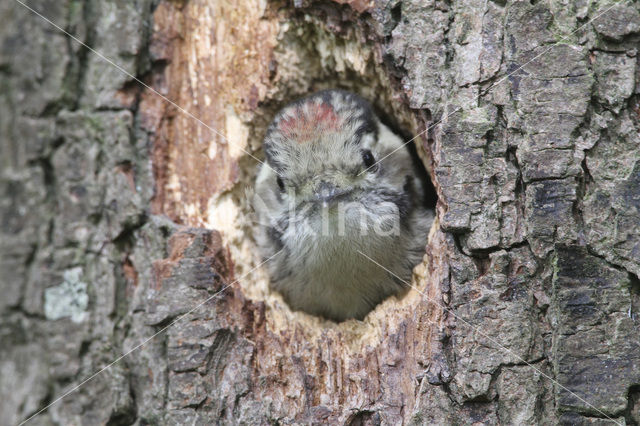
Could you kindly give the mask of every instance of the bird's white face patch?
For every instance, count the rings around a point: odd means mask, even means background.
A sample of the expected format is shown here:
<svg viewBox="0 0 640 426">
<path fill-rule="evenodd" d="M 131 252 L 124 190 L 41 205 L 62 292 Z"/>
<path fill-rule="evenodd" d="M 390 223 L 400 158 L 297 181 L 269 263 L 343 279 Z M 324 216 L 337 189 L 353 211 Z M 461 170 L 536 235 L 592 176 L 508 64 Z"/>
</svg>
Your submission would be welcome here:
<svg viewBox="0 0 640 426">
<path fill-rule="evenodd" d="M 300 105 L 294 106 L 278 124 L 278 128 L 283 136 L 300 144 L 304 144 L 310 142 L 320 134 L 333 133 L 338 132 L 343 124 L 343 121 L 331 105 L 321 100 L 311 100 Z"/>
</svg>

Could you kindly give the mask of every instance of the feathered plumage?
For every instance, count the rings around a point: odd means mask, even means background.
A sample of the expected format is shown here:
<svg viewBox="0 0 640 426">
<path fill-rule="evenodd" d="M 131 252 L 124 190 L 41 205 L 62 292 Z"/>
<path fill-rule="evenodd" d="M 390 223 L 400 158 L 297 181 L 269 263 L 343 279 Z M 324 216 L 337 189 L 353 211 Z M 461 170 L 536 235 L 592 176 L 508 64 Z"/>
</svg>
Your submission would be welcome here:
<svg viewBox="0 0 640 426">
<path fill-rule="evenodd" d="M 257 178 L 254 205 L 260 224 L 258 243 L 265 259 L 282 250 L 269 264 L 272 288 L 282 294 L 292 308 L 338 321 L 353 318 L 361 319 L 382 300 L 404 290 L 404 283 L 362 255 L 361 251 L 403 279 L 410 281 L 412 268 L 422 259 L 429 229 L 433 220 L 433 211 L 424 206 L 422 182 L 418 179 L 408 150 L 401 148 L 403 141 L 379 120 L 365 100 L 349 92 L 328 89 L 292 103 L 279 112 L 268 129 L 264 142 L 267 164 L 262 167 Z M 397 151 L 379 163 L 375 162 L 397 149 Z"/>
</svg>

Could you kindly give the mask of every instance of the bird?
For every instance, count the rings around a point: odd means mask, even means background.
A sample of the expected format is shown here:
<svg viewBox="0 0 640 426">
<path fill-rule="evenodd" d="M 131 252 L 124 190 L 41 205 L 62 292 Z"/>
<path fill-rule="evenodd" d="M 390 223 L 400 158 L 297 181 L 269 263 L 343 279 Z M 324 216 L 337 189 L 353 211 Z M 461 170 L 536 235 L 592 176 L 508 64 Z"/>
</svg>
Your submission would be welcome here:
<svg viewBox="0 0 640 426">
<path fill-rule="evenodd" d="M 252 202 L 259 226 L 255 239 L 263 259 L 271 258 L 267 265 L 270 281 L 270 289 L 280 293 L 291 309 L 339 322 L 351 319 L 361 320 L 377 305 L 388 297 L 405 293 L 414 268 L 423 258 L 429 232 L 436 212 L 425 204 L 425 184 L 403 140 L 379 119 L 369 102 L 355 93 L 337 89 L 330 89 L 317 92 L 292 102 L 280 110 L 267 128 L 263 142 L 265 161 L 257 174 Z"/>
</svg>

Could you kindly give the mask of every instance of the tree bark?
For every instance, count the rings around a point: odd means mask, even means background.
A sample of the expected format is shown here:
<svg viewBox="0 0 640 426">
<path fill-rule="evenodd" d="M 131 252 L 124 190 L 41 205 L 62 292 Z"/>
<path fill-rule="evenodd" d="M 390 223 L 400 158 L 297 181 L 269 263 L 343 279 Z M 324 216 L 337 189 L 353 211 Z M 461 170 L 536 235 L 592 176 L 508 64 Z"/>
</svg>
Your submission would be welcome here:
<svg viewBox="0 0 640 426">
<path fill-rule="evenodd" d="M 0 424 L 16 424 L 33 416 L 32 424 L 526 424 L 640 424 L 640 5 L 631 1 L 447 1 L 393 0 L 277 1 L 241 0 L 31 1 L 26 4 L 85 44 L 78 43 L 14 0 L 0 3 Z M 363 320 L 334 323 L 291 311 L 277 294 L 272 294 L 254 240 L 248 196 L 261 156 L 261 139 L 274 112 L 296 97 L 330 86 L 362 93 L 395 129 L 411 136 L 437 193 L 437 217 L 408 295 L 385 301 Z"/>
</svg>

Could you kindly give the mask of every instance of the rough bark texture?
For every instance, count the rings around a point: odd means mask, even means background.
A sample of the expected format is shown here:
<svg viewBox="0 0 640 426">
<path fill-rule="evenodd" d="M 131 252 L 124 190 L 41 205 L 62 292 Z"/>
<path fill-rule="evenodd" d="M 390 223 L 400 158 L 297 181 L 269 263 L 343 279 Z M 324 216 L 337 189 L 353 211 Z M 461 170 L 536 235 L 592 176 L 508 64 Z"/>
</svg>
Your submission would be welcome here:
<svg viewBox="0 0 640 426">
<path fill-rule="evenodd" d="M 97 0 L 31 1 L 29 5 L 152 87 L 147 89 L 12 0 L 0 4 L 0 424 L 17 424 L 126 352 L 136 350 L 30 421 L 34 424 L 288 424 L 299 423 L 392 424 L 640 424 L 640 6 L 633 1 L 484 1 L 361 0 L 337 2 L 233 0 Z M 261 158 L 260 141 L 271 115 L 287 101 L 312 90 L 337 86 L 356 91 L 373 101 L 391 124 L 411 135 L 435 125 L 415 142 L 438 194 L 438 217 L 413 280 L 419 291 L 383 303 L 362 322 L 336 324 L 289 311 L 280 298 L 270 293 L 251 238 L 253 227 L 245 197 L 258 163 L 245 152 Z M 136 348 L 176 319 L 177 323 Z M 181 106 L 168 104 L 154 90 Z"/>
</svg>

